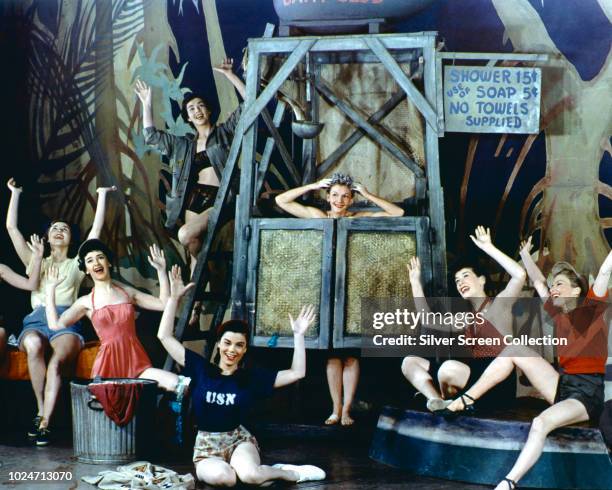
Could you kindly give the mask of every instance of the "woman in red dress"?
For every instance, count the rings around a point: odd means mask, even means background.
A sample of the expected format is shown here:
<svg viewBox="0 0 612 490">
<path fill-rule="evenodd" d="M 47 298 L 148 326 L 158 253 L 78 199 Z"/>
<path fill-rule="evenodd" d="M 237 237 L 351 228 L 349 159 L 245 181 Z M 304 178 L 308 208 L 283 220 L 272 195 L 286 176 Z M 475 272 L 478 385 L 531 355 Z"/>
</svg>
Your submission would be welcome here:
<svg viewBox="0 0 612 490">
<path fill-rule="evenodd" d="M 101 342 L 101 346 L 92 369 L 92 378 L 98 376 L 105 378 L 143 378 L 155 380 L 160 387 L 168 391 L 176 391 L 180 396 L 189 379 L 180 377 L 174 373 L 154 368 L 136 334 L 135 319 L 135 306 L 156 311 L 163 311 L 169 294 L 169 285 L 166 273 L 166 262 L 162 251 L 155 245 L 150 247 L 149 263 L 157 270 L 160 287 L 159 298 L 112 280 L 110 272 L 110 262 L 111 252 L 101 240 L 86 240 L 79 249 L 79 267 L 94 280 L 94 287 L 89 294 L 81 297 L 59 317 L 55 305 L 55 289 L 62 280 L 56 269 L 50 271 L 47 292 L 46 311 L 49 327 L 55 331 L 72 324 L 85 316 L 89 318 Z"/>
</svg>

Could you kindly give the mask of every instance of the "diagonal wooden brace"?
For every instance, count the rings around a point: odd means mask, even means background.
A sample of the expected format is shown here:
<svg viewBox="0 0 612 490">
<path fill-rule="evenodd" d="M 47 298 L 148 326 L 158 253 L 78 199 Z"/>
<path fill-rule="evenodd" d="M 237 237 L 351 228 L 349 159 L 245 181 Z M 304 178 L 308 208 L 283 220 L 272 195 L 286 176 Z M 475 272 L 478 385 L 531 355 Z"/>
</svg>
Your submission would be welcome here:
<svg viewBox="0 0 612 490">
<path fill-rule="evenodd" d="M 305 39 L 299 43 L 295 50 L 294 50 L 258 97 L 244 109 L 243 118 L 245 130 L 249 128 L 258 116 L 274 96 L 284 82 L 316 41 L 315 39 Z"/>
<path fill-rule="evenodd" d="M 375 127 L 371 124 L 355 109 L 347 102 L 338 97 L 328 84 L 322 78 L 318 78 L 315 82 L 316 89 L 328 99 L 364 131 L 377 143 L 385 150 L 408 168 L 419 178 L 424 177 L 424 170 L 417 164 L 400 148 L 386 137 Z"/>
<path fill-rule="evenodd" d="M 406 93 L 410 99 L 415 105 L 430 126 L 437 134 L 440 130 L 436 112 L 427 100 L 414 85 L 410 79 L 405 74 L 401 68 L 379 39 L 367 36 L 364 39 L 368 46 L 394 78 L 395 80 Z"/>
<path fill-rule="evenodd" d="M 318 175 L 321 176 L 327 173 L 345 153 L 349 151 L 365 134 L 362 129 L 357 129 L 339 146 L 318 166 L 317 171 Z M 370 116 L 367 120 L 370 124 L 376 124 L 385 118 L 406 96 L 405 91 L 401 90 L 392 95 L 392 97 L 381 106 L 380 109 Z"/>
</svg>

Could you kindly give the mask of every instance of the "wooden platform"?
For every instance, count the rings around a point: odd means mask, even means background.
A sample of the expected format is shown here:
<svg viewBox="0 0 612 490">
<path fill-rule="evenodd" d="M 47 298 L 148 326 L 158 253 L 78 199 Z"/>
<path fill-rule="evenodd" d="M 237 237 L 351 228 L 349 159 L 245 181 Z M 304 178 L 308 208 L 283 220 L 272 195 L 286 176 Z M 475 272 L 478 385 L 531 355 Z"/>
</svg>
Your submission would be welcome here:
<svg viewBox="0 0 612 490">
<path fill-rule="evenodd" d="M 0 379 L 4 379 L 14 381 L 29 381 L 29 376 L 26 353 L 10 345 L 4 358 L 0 363 Z M 64 375 L 82 379 L 89 379 L 91 376 L 91 370 L 100 346 L 100 341 L 91 341 L 86 343 L 81 350 L 74 366 L 67 366 Z M 75 371 L 68 371 L 73 367 Z"/>
<path fill-rule="evenodd" d="M 385 407 L 381 413 L 370 449 L 370 457 L 376 461 L 423 475 L 473 483 L 496 484 L 503 478 L 513 464 L 528 435 L 530 422 L 506 420 L 493 418 L 459 417 L 452 422 L 429 413 Z M 520 482 L 520 488 L 590 489 L 607 490 L 612 489 L 612 463 L 599 429 L 580 426 L 557 429 L 547 440 L 543 455 L 535 466 Z"/>
</svg>

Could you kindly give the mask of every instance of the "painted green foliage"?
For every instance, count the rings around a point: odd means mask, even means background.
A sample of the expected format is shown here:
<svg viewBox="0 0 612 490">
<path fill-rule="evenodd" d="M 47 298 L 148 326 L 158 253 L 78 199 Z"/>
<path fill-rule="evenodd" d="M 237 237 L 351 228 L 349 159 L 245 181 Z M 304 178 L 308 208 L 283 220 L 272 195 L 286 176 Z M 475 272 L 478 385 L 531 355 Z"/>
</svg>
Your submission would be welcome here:
<svg viewBox="0 0 612 490">
<path fill-rule="evenodd" d="M 135 79 L 140 78 L 151 85 L 155 90 L 156 124 L 182 136 L 190 129 L 181 119 L 172 117 L 171 102 L 180 103 L 187 89 L 181 85 L 186 63 L 176 78 L 167 66 L 169 49 L 176 49 L 176 43 L 167 22 L 165 3 L 139 0 L 115 0 L 107 2 L 88 0 L 58 0 L 54 2 L 33 1 L 23 8 L 29 31 L 30 55 L 27 83 L 30 100 L 30 140 L 31 156 L 39 168 L 41 185 L 50 192 L 45 197 L 45 214 L 63 216 L 87 229 L 91 224 L 95 202 L 95 187 L 103 185 L 117 185 L 119 192 L 111 193 L 104 236 L 121 260 L 121 273 L 126 280 L 140 283 L 154 272 L 144 264 L 148 245 L 155 242 L 163 246 L 171 262 L 181 261 L 179 250 L 162 226 L 160 216 L 161 203 L 158 197 L 160 157 L 145 147 L 141 132 L 141 109 L 131 87 Z M 154 19 L 158 25 L 154 35 L 144 28 L 147 19 Z"/>
</svg>

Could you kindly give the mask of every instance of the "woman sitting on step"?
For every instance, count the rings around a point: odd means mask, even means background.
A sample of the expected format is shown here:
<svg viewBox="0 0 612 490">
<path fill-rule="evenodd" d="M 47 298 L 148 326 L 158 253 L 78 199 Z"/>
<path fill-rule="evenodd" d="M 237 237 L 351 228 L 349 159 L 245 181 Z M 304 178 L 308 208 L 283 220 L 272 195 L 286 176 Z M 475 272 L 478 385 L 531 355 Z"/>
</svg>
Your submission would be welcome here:
<svg viewBox="0 0 612 490">
<path fill-rule="evenodd" d="M 500 265 L 509 274 L 510 279 L 503 290 L 496 296 L 490 297 L 486 294 L 485 289 L 487 279 L 483 271 L 472 262 L 456 263 L 454 277 L 456 290 L 462 298 L 468 302 L 474 315 L 483 319 L 480 323 L 477 318 L 461 330 L 455 325 L 451 326 L 450 330 L 473 340 L 474 344 L 470 345 L 465 359 L 450 359 L 439 362 L 434 358 L 427 359 L 422 357 L 408 356 L 403 359 L 401 370 L 406 379 L 421 393 L 427 398 L 427 409 L 436 412 L 443 410 L 461 390 L 478 379 L 492 360 L 503 351 L 502 339 L 504 335 L 512 334 L 512 308 L 523 287 L 526 277 L 525 271 L 519 264 L 496 247 L 491 240 L 490 229 L 478 226 L 470 237 L 475 245 Z M 418 257 L 413 257 L 407 266 L 416 311 L 430 312 L 421 281 L 421 265 Z M 515 399 L 516 391 L 516 382 L 514 374 L 505 382 L 499 385 L 484 402 L 489 407 L 504 406 Z M 448 334 L 449 325 L 422 325 Z M 494 344 L 488 346 L 487 340 L 496 340 Z"/>
<path fill-rule="evenodd" d="M 544 277 L 530 256 L 531 242 L 530 238 L 521 245 L 520 255 L 537 292 L 544 302 L 544 308 L 554 321 L 557 337 L 567 339 L 567 346 L 558 348 L 559 362 L 559 372 L 534 351 L 526 347 L 509 347 L 493 361 L 474 385 L 448 407 L 449 411 L 472 411 L 480 397 L 506 378 L 518 366 L 531 383 L 551 406 L 545 410 L 533 420 L 527 440 L 515 464 L 502 481 L 497 485 L 496 490 L 513 490 L 518 482 L 534 465 L 542 453 L 547 435 L 554 430 L 564 426 L 589 420 L 597 421 L 603 409 L 605 364 L 607 359 L 607 323 L 603 317 L 608 305 L 608 285 L 612 269 L 612 251 L 605 259 L 591 288 L 587 289 L 587 283 L 569 263 L 557 262 L 552 269 L 552 286 L 548 288 Z"/>
<path fill-rule="evenodd" d="M 299 218 L 346 218 L 369 217 L 401 217 L 404 213 L 402 208 L 384 199 L 370 193 L 362 184 L 354 182 L 350 176 L 338 173 L 334 173 L 331 178 L 322 179 L 317 182 L 286 191 L 276 197 L 276 202 L 279 207 L 288 213 Z M 354 423 L 350 413 L 359 378 L 359 361 L 357 356 L 346 350 L 342 352 L 337 350 L 327 360 L 327 381 L 333 405 L 332 413 L 325 421 L 326 426 L 340 423 L 344 426 L 348 426 Z M 297 199 L 308 192 L 327 188 L 327 200 L 330 206 L 328 211 L 298 203 Z M 353 203 L 356 192 L 379 207 L 382 211 L 360 211 L 354 212 L 349 210 Z"/>
<path fill-rule="evenodd" d="M 217 339 L 218 359 L 214 364 L 187 348 L 173 336 L 174 320 L 180 299 L 193 284 L 184 285 L 178 267 L 174 266 L 169 276 L 171 292 L 159 326 L 158 337 L 170 355 L 183 369 L 183 373 L 191 378 L 192 404 L 199 430 L 194 449 L 193 458 L 198 479 L 209 485 L 224 486 L 234 486 L 239 481 L 246 484 L 264 485 L 276 480 L 299 482 L 325 479 L 325 473 L 322 469 L 309 465 L 300 466 L 279 464 L 273 466 L 261 465 L 258 442 L 243 425 L 250 408 L 259 400 L 270 396 L 274 389 L 294 383 L 305 376 L 306 364 L 304 333 L 313 324 L 315 317 L 313 305 L 302 307 L 300 314 L 295 320 L 290 316 L 294 345 L 292 365 L 289 369 L 280 371 L 242 367 L 242 362 L 247 351 L 249 342 L 249 326 L 240 320 L 230 320 L 217 327 L 216 333 Z"/>
</svg>

